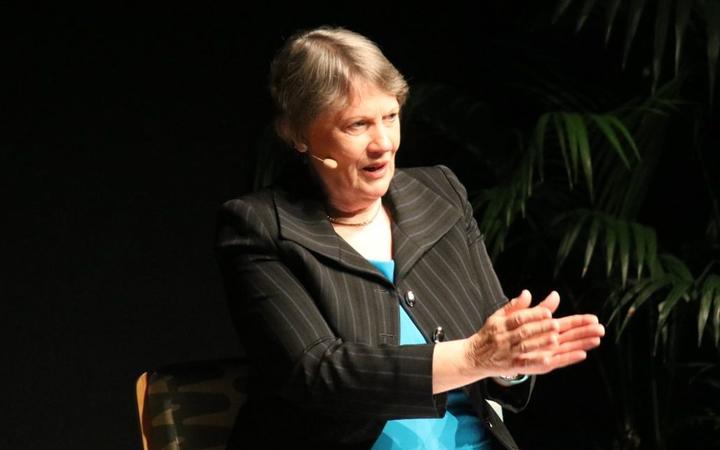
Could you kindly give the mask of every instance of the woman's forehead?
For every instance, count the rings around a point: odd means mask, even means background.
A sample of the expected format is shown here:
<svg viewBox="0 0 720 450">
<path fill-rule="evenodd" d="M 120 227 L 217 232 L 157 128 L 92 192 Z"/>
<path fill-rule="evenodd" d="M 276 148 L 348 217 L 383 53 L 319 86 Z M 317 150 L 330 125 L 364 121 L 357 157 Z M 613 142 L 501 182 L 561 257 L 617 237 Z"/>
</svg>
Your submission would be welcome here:
<svg viewBox="0 0 720 450">
<path fill-rule="evenodd" d="M 335 116 L 342 117 L 357 115 L 376 114 L 379 109 L 381 113 L 399 106 L 397 98 L 395 95 L 384 90 L 376 85 L 366 82 L 361 83 L 354 83 L 346 96 L 335 103 L 335 107 L 332 110 Z"/>
</svg>

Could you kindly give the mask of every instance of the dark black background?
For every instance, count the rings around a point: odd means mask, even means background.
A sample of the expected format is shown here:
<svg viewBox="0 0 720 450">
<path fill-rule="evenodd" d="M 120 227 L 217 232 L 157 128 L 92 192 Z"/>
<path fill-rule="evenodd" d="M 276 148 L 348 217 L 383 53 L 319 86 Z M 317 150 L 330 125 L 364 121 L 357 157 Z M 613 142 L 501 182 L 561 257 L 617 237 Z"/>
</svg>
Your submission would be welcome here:
<svg viewBox="0 0 720 450">
<path fill-rule="evenodd" d="M 249 152 L 272 117 L 266 86 L 269 59 L 294 30 L 326 24 L 342 25 L 370 36 L 412 82 L 440 81 L 471 89 L 479 64 L 478 44 L 506 26 L 503 17 L 524 14 L 514 3 L 480 8 L 408 9 L 388 3 L 351 3 L 324 8 L 303 6 L 232 7 L 130 7 L 115 3 L 96 11 L 60 9 L 5 10 L 3 70 L 6 74 L 1 163 L 4 220 L 2 286 L 3 376 L 1 449 L 140 449 L 133 382 L 142 371 L 173 362 L 230 357 L 243 354 L 226 313 L 222 286 L 212 254 L 215 213 L 220 203 L 249 189 L 253 162 Z M 534 449 L 552 444 L 558 431 L 582 443 L 589 433 L 603 433 L 607 422 L 589 363 L 551 376 L 538 385 L 535 402 L 524 418 L 508 418 L 520 441 Z M 560 427 L 560 419 L 569 415 L 577 421 Z"/>
</svg>

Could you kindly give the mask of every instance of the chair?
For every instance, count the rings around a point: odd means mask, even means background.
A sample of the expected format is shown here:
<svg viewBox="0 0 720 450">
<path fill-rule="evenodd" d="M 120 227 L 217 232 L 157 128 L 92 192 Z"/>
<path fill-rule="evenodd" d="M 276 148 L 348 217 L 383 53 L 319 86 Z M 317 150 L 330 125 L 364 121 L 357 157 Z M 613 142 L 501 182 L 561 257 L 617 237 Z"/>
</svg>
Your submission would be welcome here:
<svg viewBox="0 0 720 450">
<path fill-rule="evenodd" d="M 177 364 L 168 366 L 141 374 L 138 378 L 136 384 L 137 403 L 144 450 L 225 450 L 239 410 L 248 397 L 246 392 L 248 368 L 245 359 L 227 359 Z M 502 410 L 496 402 L 489 402 L 502 419 Z"/>
<path fill-rule="evenodd" d="M 144 450 L 224 450 L 234 424 L 238 411 L 247 398 L 246 390 L 247 366 L 243 359 L 228 359 L 224 360 L 196 362 L 172 365 L 144 373 L 138 377 L 136 384 L 137 402 Z"/>
</svg>

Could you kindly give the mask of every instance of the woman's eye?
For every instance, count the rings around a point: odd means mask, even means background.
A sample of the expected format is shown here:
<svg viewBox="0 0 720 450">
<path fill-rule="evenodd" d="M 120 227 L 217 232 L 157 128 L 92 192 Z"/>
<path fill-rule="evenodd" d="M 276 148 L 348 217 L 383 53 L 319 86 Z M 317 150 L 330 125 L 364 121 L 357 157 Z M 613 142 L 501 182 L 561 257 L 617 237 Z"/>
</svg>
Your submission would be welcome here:
<svg viewBox="0 0 720 450">
<path fill-rule="evenodd" d="M 389 121 L 393 121 L 397 119 L 398 117 L 398 113 L 392 113 L 386 116 L 385 115 L 385 120 Z"/>
</svg>

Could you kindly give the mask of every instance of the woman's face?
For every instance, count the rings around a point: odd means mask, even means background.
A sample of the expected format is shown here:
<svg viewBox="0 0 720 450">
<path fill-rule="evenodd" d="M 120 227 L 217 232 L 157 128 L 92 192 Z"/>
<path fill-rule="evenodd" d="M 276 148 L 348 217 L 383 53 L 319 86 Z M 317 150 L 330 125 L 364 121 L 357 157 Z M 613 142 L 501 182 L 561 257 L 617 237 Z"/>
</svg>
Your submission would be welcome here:
<svg viewBox="0 0 720 450">
<path fill-rule="evenodd" d="M 306 135 L 308 151 L 319 158 L 331 158 L 338 162 L 334 169 L 324 166 L 322 162 L 314 158 L 308 158 L 321 181 L 331 207 L 341 212 L 355 212 L 369 207 L 386 193 L 394 173 L 395 165 L 395 155 L 400 143 L 400 107 L 396 97 L 387 93 L 368 83 L 360 83 L 355 85 L 347 106 L 320 114 L 310 125 Z"/>
</svg>

